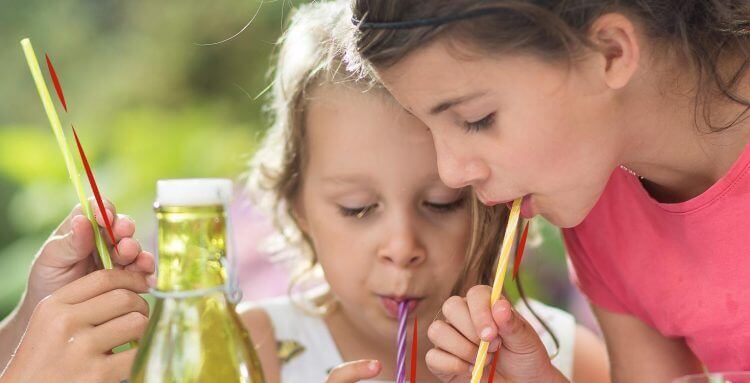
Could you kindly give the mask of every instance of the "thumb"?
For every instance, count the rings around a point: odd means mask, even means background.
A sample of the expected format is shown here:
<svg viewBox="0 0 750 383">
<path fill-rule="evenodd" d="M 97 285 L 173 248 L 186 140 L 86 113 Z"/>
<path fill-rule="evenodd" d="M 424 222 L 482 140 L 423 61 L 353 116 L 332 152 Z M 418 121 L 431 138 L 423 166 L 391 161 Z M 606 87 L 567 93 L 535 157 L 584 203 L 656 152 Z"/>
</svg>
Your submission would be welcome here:
<svg viewBox="0 0 750 383">
<path fill-rule="evenodd" d="M 93 230 L 90 222 L 84 215 L 75 215 L 70 222 L 70 228 L 68 232 L 53 236 L 43 245 L 38 258 L 38 262 L 45 266 L 63 268 L 71 266 L 91 255 L 95 248 Z"/>
<path fill-rule="evenodd" d="M 515 354 L 533 354 L 540 353 L 546 357 L 546 350 L 535 330 L 520 315 L 511 305 L 508 301 L 503 299 L 496 302 L 492 309 L 493 318 L 498 327 L 498 333 L 504 348 Z"/>
<path fill-rule="evenodd" d="M 325 383 L 351 383 L 366 379 L 372 378 L 378 375 L 382 367 L 379 361 L 375 360 L 359 360 L 357 361 L 347 362 L 336 367 L 331 371 Z"/>
</svg>

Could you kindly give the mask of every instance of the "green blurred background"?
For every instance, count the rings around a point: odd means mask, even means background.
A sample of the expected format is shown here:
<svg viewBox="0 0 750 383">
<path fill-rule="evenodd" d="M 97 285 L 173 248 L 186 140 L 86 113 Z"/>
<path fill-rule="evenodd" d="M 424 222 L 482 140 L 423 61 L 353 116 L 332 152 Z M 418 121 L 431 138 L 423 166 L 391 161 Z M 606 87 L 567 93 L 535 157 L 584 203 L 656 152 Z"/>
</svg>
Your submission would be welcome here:
<svg viewBox="0 0 750 383">
<path fill-rule="evenodd" d="M 3 0 L 0 13 L 0 192 L 0 319 L 13 309 L 23 290 L 30 262 L 51 231 L 65 217 L 77 201 L 21 51 L 19 40 L 29 36 L 39 57 L 50 54 L 63 86 L 70 113 L 65 115 L 57 103 L 64 126 L 75 123 L 103 193 L 116 203 L 119 211 L 135 217 L 141 239 L 149 238 L 155 224 L 151 209 L 156 179 L 184 177 L 238 177 L 264 130 L 261 93 L 267 86 L 270 57 L 291 9 L 301 1 L 208 1 L 187 0 L 149 1 L 73 0 L 58 2 L 31 0 Z M 575 310 L 580 301 L 571 291 L 566 275 L 563 251 L 557 230 L 541 222 L 535 222 L 546 240 L 527 257 L 525 277 L 528 293 L 542 301 Z M 227 42 L 214 45 L 200 45 L 224 40 L 240 30 L 257 14 L 245 31 Z M 146 242 L 144 248 L 154 251 L 153 244 Z"/>
</svg>

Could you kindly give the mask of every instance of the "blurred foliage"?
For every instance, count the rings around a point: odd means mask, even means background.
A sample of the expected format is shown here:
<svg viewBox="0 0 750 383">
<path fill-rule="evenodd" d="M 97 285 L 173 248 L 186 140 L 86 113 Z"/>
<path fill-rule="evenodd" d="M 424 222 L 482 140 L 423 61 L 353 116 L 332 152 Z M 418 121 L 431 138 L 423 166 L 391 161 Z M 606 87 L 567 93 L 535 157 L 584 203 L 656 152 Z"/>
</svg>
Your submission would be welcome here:
<svg viewBox="0 0 750 383">
<path fill-rule="evenodd" d="M 240 174 L 263 129 L 262 98 L 254 99 L 268 84 L 268 66 L 275 43 L 284 27 L 283 20 L 294 4 L 287 1 L 156 1 L 75 0 L 60 2 L 26 0 L 2 0 L 0 8 L 0 188 L 0 318 L 14 307 L 24 286 L 30 262 L 53 228 L 66 216 L 77 200 L 18 43 L 23 37 L 30 37 L 39 58 L 48 53 L 54 62 L 68 101 L 69 115 L 57 106 L 64 126 L 76 125 L 103 193 L 116 203 L 118 210 L 136 218 L 140 239 L 149 238 L 154 224 L 151 209 L 156 179 L 183 177 L 235 177 Z M 257 16 L 244 32 L 223 44 L 199 45 L 220 41 L 240 31 L 257 12 Z M 143 243 L 147 249 L 153 250 L 152 243 Z"/>
<path fill-rule="evenodd" d="M 261 108 L 263 97 L 255 98 L 268 86 L 268 65 L 287 15 L 297 1 L 214 1 L 182 0 L 148 1 L 72 0 L 57 2 L 34 0 L 2 0 L 0 10 L 0 200 L 0 319 L 12 309 L 22 293 L 31 260 L 46 238 L 77 201 L 18 43 L 23 37 L 30 37 L 38 56 L 50 54 L 63 85 L 70 112 L 66 114 L 58 107 L 65 127 L 75 123 L 103 193 L 116 203 L 119 212 L 126 212 L 138 222 L 139 238 L 148 240 L 155 224 L 151 210 L 156 179 L 183 177 L 235 177 L 241 173 L 262 132 L 264 120 Z M 565 302 L 560 283 L 567 283 L 561 245 L 556 229 L 542 223 L 539 228 L 547 239 L 536 252 L 544 257 L 527 256 L 526 269 L 534 273 L 522 273 L 528 294 L 562 306 Z M 199 45 L 223 40 L 240 31 L 258 13 L 245 32 L 222 44 Z M 146 242 L 144 248 L 154 250 L 153 244 Z"/>
</svg>

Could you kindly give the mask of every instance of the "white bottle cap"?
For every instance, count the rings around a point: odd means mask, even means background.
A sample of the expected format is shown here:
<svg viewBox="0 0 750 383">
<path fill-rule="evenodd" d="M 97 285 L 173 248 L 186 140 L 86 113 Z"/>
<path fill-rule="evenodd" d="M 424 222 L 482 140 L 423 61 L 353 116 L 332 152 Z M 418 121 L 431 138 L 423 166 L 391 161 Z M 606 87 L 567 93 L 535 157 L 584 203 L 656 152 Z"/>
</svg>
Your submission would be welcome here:
<svg viewBox="0 0 750 383">
<path fill-rule="evenodd" d="M 217 178 L 213 179 L 208 178 L 206 179 L 181 179 L 157 180 L 157 191 L 156 204 L 159 206 L 194 206 L 227 204 L 231 201 L 232 195 L 232 181 L 228 179 L 221 179 Z"/>
</svg>

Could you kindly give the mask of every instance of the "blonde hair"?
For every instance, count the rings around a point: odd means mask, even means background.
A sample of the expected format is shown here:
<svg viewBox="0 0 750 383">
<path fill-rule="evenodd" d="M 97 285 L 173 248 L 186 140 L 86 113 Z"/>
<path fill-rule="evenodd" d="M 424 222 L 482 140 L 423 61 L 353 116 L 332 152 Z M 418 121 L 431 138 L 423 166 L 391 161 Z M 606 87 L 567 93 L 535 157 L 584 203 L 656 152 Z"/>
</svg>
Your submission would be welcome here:
<svg viewBox="0 0 750 383">
<path fill-rule="evenodd" d="M 311 241 L 298 225 L 293 209 L 301 188 L 302 176 L 307 156 L 305 114 L 309 100 L 308 95 L 317 87 L 327 84 L 355 86 L 365 91 L 379 86 L 363 74 L 347 72 L 341 63 L 346 49 L 347 34 L 352 34 L 352 27 L 346 14 L 350 13 L 344 1 L 338 0 L 301 5 L 292 15 L 290 25 L 278 42 L 280 48 L 275 59 L 275 71 L 266 110 L 272 122 L 260 147 L 251 161 L 247 179 L 249 194 L 254 203 L 272 217 L 278 233 L 269 238 L 264 244 L 265 249 L 280 258 L 293 261 L 292 280 L 289 287 L 290 296 L 296 286 L 311 276 L 322 276 Z"/>
</svg>

